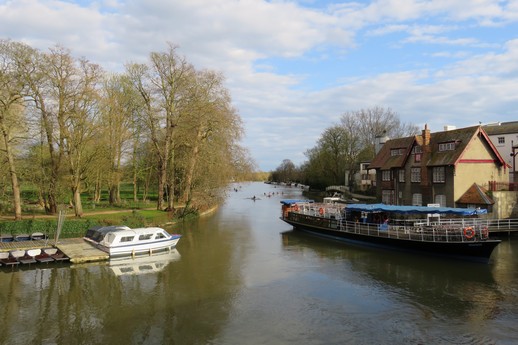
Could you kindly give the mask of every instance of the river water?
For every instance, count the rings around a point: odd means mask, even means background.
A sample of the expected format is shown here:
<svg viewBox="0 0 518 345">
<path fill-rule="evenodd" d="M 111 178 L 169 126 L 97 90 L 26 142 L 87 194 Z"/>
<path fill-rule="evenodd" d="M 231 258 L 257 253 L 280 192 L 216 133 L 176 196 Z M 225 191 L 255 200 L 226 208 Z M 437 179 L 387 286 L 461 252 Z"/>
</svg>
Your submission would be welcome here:
<svg viewBox="0 0 518 345">
<path fill-rule="evenodd" d="M 176 225 L 173 230 L 183 235 L 175 252 L 146 259 L 77 265 L 52 264 L 0 271 L 0 344 L 514 344 L 518 343 L 518 237 L 506 238 L 496 249 L 489 264 L 470 263 L 354 246 L 317 238 L 291 231 L 291 227 L 280 220 L 280 200 L 284 198 L 301 198 L 301 191 L 296 188 L 251 183 L 233 186 L 239 191 L 230 190 L 228 201 L 213 214 L 192 222 Z M 250 199 L 254 195 L 260 199 L 254 201 Z"/>
</svg>

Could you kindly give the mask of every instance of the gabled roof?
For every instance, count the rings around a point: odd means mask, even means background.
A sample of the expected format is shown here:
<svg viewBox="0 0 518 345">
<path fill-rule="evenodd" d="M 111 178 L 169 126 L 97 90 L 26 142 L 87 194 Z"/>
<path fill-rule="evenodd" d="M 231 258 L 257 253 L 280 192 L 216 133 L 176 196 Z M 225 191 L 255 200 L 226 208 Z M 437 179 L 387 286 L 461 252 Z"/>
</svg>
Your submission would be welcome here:
<svg viewBox="0 0 518 345">
<path fill-rule="evenodd" d="M 379 152 L 369 165 L 368 169 L 376 169 L 387 170 L 393 168 L 403 167 L 407 159 L 410 154 L 411 149 L 416 139 L 414 135 L 409 137 L 401 138 L 389 140 L 385 143 Z M 390 151 L 394 149 L 405 149 L 404 153 L 401 155 L 392 156 Z"/>
<path fill-rule="evenodd" d="M 480 127 L 475 125 L 474 127 L 470 127 L 440 132 L 432 133 L 430 141 L 431 153 L 427 162 L 427 166 L 436 166 L 455 165 L 461 157 L 469 143 L 478 132 Z M 455 150 L 439 152 L 439 144 L 453 142 L 455 143 Z"/>
<path fill-rule="evenodd" d="M 518 121 L 514 121 L 512 122 L 506 122 L 493 125 L 489 125 L 483 126 L 484 131 L 490 136 L 494 135 L 509 134 L 518 133 Z"/>
<path fill-rule="evenodd" d="M 457 203 L 468 204 L 491 205 L 495 203 L 492 198 L 487 195 L 487 191 L 482 187 L 475 183 L 457 200 Z"/>
<path fill-rule="evenodd" d="M 456 165 L 461 159 L 469 144 L 477 134 L 487 145 L 492 154 L 495 158 L 496 163 L 505 166 L 507 165 L 481 126 L 473 126 L 464 128 L 439 132 L 430 133 L 430 140 L 429 145 L 431 149 L 426 158 L 423 150 L 423 160 L 427 158 L 426 166 L 439 166 Z M 407 137 L 390 140 L 385 143 L 380 151 L 373 160 L 369 166 L 371 168 L 385 170 L 393 168 L 399 168 L 404 166 L 414 144 L 423 145 L 423 137 L 421 135 Z M 439 144 L 443 143 L 455 143 L 455 150 L 439 151 Z M 406 148 L 405 155 L 391 156 L 391 150 L 397 148 Z"/>
</svg>

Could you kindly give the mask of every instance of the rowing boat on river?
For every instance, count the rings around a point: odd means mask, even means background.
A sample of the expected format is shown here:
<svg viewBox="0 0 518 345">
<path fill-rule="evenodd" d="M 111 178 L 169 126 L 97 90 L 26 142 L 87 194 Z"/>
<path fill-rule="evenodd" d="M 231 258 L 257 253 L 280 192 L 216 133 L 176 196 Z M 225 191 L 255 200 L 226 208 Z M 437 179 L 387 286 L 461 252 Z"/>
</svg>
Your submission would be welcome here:
<svg viewBox="0 0 518 345">
<path fill-rule="evenodd" d="M 323 237 L 350 242 L 357 244 L 382 247 L 468 260 L 484 262 L 488 262 L 494 249 L 501 241 L 489 238 L 489 232 L 482 219 L 478 218 L 479 214 L 486 213 L 486 210 L 466 208 L 429 207 L 419 206 L 399 206 L 379 204 L 353 204 L 317 203 L 307 200 L 282 200 L 282 220 L 299 230 Z"/>
</svg>

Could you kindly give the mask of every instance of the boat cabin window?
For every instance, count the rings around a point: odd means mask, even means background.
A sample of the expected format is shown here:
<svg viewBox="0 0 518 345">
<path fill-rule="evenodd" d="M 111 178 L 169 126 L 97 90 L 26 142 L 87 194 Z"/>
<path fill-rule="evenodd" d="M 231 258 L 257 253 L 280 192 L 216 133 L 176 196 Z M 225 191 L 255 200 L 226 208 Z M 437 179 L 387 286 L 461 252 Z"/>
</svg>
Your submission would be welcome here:
<svg viewBox="0 0 518 345">
<path fill-rule="evenodd" d="M 120 242 L 129 242 L 133 241 L 134 237 L 135 236 L 124 236 L 123 238 L 122 236 Z"/>
<path fill-rule="evenodd" d="M 153 234 L 143 234 L 139 236 L 139 240 L 150 240 L 152 238 Z"/>
<path fill-rule="evenodd" d="M 157 233 L 155 239 L 159 239 L 166 238 L 166 236 L 162 233 Z"/>
</svg>

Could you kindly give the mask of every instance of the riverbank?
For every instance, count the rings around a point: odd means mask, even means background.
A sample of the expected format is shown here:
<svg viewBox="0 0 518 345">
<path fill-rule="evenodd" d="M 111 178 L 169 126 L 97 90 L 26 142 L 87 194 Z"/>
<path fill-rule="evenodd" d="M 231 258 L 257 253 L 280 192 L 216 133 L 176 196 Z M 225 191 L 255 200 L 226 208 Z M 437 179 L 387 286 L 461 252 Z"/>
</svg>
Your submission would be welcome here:
<svg viewBox="0 0 518 345">
<path fill-rule="evenodd" d="M 82 263 L 104 261 L 109 261 L 109 255 L 93 246 L 91 243 L 84 241 L 81 234 L 76 237 L 62 238 L 57 241 L 51 239 L 53 236 L 45 240 L 20 241 L 6 242 L 0 242 L 0 252 L 7 252 L 17 250 L 21 250 L 25 251 L 30 250 L 42 250 L 45 248 L 54 247 L 58 249 L 62 252 L 69 258 L 71 263 Z M 198 217 L 204 217 L 216 212 L 219 206 L 215 206 L 198 214 Z M 171 226 L 178 223 L 181 219 L 176 219 L 176 220 L 156 225 L 163 227 Z M 115 214 L 120 212 L 102 212 L 98 214 Z"/>
</svg>

